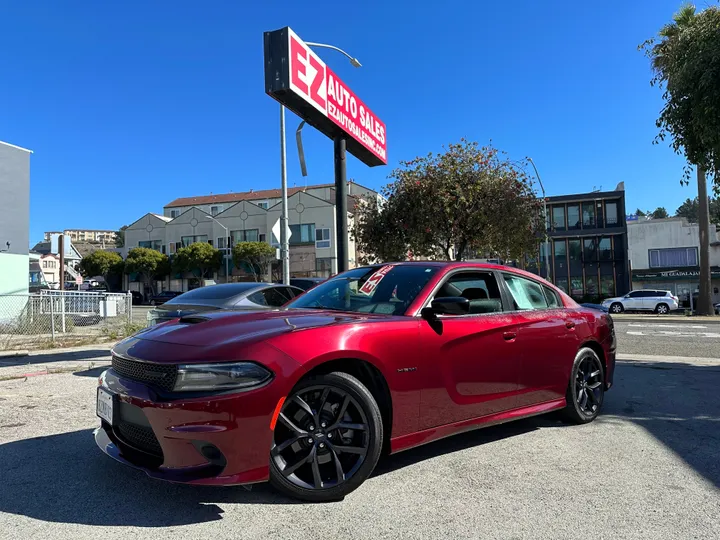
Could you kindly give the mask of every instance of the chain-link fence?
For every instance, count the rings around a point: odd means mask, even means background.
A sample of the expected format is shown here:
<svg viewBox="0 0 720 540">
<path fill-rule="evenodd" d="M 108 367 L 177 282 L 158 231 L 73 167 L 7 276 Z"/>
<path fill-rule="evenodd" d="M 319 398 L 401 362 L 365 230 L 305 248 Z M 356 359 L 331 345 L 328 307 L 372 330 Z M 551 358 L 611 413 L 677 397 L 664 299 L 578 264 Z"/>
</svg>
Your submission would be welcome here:
<svg viewBox="0 0 720 540">
<path fill-rule="evenodd" d="M 130 333 L 132 324 L 132 295 L 124 293 L 46 290 L 38 294 L 16 295 L 0 295 L 0 350 L 37 348 L 56 343 L 74 343 L 107 337 L 114 338 Z"/>
</svg>

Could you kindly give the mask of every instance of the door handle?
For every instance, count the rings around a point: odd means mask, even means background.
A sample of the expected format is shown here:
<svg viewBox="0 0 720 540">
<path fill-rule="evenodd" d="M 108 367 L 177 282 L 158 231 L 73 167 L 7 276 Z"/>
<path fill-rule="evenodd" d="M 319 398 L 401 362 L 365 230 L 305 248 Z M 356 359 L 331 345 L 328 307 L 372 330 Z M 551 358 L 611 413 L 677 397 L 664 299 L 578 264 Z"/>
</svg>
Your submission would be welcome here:
<svg viewBox="0 0 720 540">
<path fill-rule="evenodd" d="M 575 328 L 575 322 L 571 321 L 566 321 L 565 325 L 567 329 L 569 329 L 571 330 Z"/>
<path fill-rule="evenodd" d="M 506 341 L 514 341 L 517 336 L 517 332 L 513 331 L 508 331 L 503 333 L 503 339 Z"/>
</svg>

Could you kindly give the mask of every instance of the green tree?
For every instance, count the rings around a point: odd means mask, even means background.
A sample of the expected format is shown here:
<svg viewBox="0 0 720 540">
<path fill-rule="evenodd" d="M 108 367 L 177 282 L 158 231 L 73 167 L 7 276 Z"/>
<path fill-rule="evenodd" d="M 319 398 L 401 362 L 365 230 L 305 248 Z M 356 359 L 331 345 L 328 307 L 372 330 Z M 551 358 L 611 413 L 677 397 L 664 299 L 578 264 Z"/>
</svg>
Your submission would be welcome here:
<svg viewBox="0 0 720 540">
<path fill-rule="evenodd" d="M 172 265 L 174 271 L 191 273 L 201 280 L 206 278 L 221 267 L 223 260 L 222 252 L 206 242 L 195 242 L 186 247 L 178 249 L 173 260 Z"/>
<path fill-rule="evenodd" d="M 720 7 L 712 6 L 698 13 L 693 5 L 687 3 L 673 18 L 672 22 L 663 27 L 656 38 L 652 38 L 640 46 L 651 60 L 653 71 L 651 84 L 663 87 L 663 98 L 665 103 L 655 124 L 660 130 L 657 141 L 664 140 L 668 134 L 671 138 L 671 146 L 678 153 L 683 153 L 691 165 L 685 166 L 685 178 L 680 182 L 688 184 L 692 165 L 696 166 L 699 198 L 700 266 L 698 313 L 702 315 L 712 314 L 709 248 L 709 212 L 707 204 L 707 191 L 706 170 L 713 178 L 716 193 L 720 193 L 720 86 L 717 82 L 720 71 Z"/>
<path fill-rule="evenodd" d="M 110 275 L 122 274 L 124 266 L 123 258 L 117 253 L 100 250 L 97 250 L 87 255 L 80 261 L 79 266 L 80 272 L 84 277 L 89 278 L 96 276 L 102 276 L 106 284 L 109 288 L 110 279 Z"/>
<path fill-rule="evenodd" d="M 115 243 L 116 247 L 120 248 L 124 247 L 125 243 L 125 231 L 128 227 L 127 225 L 123 225 L 117 232 L 116 230 L 116 234 Z"/>
<path fill-rule="evenodd" d="M 691 223 L 698 223 L 699 213 L 699 200 L 697 197 L 694 199 L 687 198 L 676 211 L 675 215 L 678 217 L 683 217 Z M 709 198 L 708 202 L 710 222 L 716 224 L 720 224 L 720 198 Z"/>
<path fill-rule="evenodd" d="M 518 259 L 525 254 L 535 252 L 543 233 L 542 204 L 533 191 L 532 181 L 520 164 L 510 161 L 505 155 L 491 146 L 483 147 L 463 139 L 459 143 L 451 144 L 440 154 L 430 154 L 402 164 L 389 175 L 393 182 L 382 191 L 388 201 L 380 208 L 374 203 L 360 204 L 353 233 L 358 249 L 367 261 L 401 259 L 410 251 L 415 255 L 460 260 L 468 252 L 488 253 L 509 260 Z"/>
<path fill-rule="evenodd" d="M 664 207 L 657 207 L 650 215 L 650 217 L 654 219 L 662 219 L 670 217 L 667 211 Z"/>
<path fill-rule="evenodd" d="M 636 208 L 635 215 L 636 215 L 640 217 L 643 217 L 647 215 L 645 212 L 638 208 L 637 210 Z"/>
<path fill-rule="evenodd" d="M 252 275 L 255 281 L 259 282 L 266 278 L 272 262 L 275 258 L 276 253 L 275 248 L 264 242 L 239 242 L 233 248 L 232 252 L 233 262 L 236 267 L 240 267 Z"/>
<path fill-rule="evenodd" d="M 154 281 L 162 279 L 170 273 L 170 263 L 167 256 L 155 250 L 148 248 L 137 247 L 130 250 L 125 261 L 125 273 L 138 273 L 142 281 L 151 291 L 154 295 Z"/>
</svg>

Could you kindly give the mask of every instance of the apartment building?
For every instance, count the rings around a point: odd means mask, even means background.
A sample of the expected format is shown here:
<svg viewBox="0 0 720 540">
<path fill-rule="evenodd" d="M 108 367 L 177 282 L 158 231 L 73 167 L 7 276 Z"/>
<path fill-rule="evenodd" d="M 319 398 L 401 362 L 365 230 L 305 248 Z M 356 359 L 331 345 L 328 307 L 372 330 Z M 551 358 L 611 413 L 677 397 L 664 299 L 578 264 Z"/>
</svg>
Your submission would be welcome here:
<svg viewBox="0 0 720 540">
<path fill-rule="evenodd" d="M 116 239 L 116 231 L 106 230 L 78 229 L 67 229 L 61 232 L 59 231 L 49 231 L 44 233 L 44 240 L 49 242 L 53 235 L 64 234 L 70 237 L 72 241 L 77 243 L 82 242 L 89 242 L 110 244 L 114 244 Z"/>
<path fill-rule="evenodd" d="M 538 257 L 528 262 L 527 269 L 547 278 L 547 268 L 550 272 L 549 280 L 577 300 L 588 300 L 626 294 L 630 289 L 628 246 L 628 229 L 625 218 L 625 194 L 623 184 L 619 184 L 615 191 L 597 192 L 550 197 L 546 199 L 548 217 L 547 228 L 549 241 L 541 243 Z"/>
<path fill-rule="evenodd" d="M 242 241 L 259 241 L 277 245 L 280 241 L 272 234 L 272 228 L 281 216 L 281 190 L 262 190 L 176 199 L 165 206 L 162 214 L 148 213 L 125 229 L 125 252 L 135 247 L 147 247 L 172 256 L 180 248 L 196 242 L 206 242 L 223 251 L 230 260 L 230 276 L 239 276 L 241 272 L 232 266 L 231 247 Z M 290 254 L 290 271 L 292 276 L 326 276 L 337 272 L 335 194 L 334 185 L 329 184 L 288 189 L 288 218 L 291 235 L 289 242 Z M 349 181 L 348 187 L 349 197 L 348 208 L 353 209 L 359 198 L 379 198 L 377 192 Z M 171 276 L 169 281 L 159 285 L 175 290 L 187 290 L 191 284 L 181 276 Z M 351 237 L 349 249 L 351 267 L 355 265 L 356 255 L 354 242 Z M 219 281 L 226 281 L 224 264 L 215 275 Z M 348 218 L 352 227 L 353 214 L 349 211 Z M 140 286 L 130 281 L 129 288 Z"/>
</svg>

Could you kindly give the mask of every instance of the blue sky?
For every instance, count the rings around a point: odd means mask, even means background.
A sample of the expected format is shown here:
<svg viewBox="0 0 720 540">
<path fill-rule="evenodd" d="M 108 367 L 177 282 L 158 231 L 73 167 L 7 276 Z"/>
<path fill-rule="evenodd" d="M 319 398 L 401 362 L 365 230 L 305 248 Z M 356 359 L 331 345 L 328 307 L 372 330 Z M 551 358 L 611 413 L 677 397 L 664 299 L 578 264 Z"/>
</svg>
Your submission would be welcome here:
<svg viewBox="0 0 720 540">
<path fill-rule="evenodd" d="M 348 161 L 348 176 L 369 187 L 381 187 L 397 162 L 434 151 L 463 137 L 484 143 L 490 140 L 515 158 L 533 156 L 549 195 L 612 189 L 624 180 L 628 209 L 664 206 L 671 212 L 697 189 L 679 185 L 684 160 L 665 145 L 653 145 L 654 123 L 661 106 L 660 91 L 649 86 L 649 63 L 635 47 L 660 28 L 680 6 L 680 1 L 650 0 L 627 2 L 469 2 L 247 2 L 129 1 L 6 2 L 0 10 L 0 140 L 35 150 L 31 163 L 31 244 L 40 239 L 43 231 L 64 228 L 117 229 L 181 196 L 280 187 L 278 104 L 264 93 L 262 32 L 290 25 L 303 39 L 334 44 L 357 56 L 364 66 L 356 70 L 338 53 L 321 49 L 321 57 L 387 124 L 389 166 L 369 168 L 354 158 Z M 301 177 L 293 137 L 288 140 L 289 186 L 333 182 L 332 141 L 308 128 L 303 131 L 309 178 Z M 292 134 L 300 120 L 290 113 L 287 130 Z"/>
</svg>

